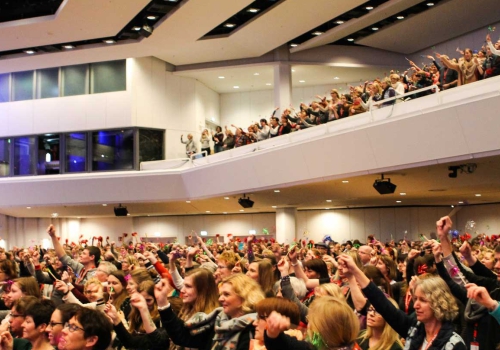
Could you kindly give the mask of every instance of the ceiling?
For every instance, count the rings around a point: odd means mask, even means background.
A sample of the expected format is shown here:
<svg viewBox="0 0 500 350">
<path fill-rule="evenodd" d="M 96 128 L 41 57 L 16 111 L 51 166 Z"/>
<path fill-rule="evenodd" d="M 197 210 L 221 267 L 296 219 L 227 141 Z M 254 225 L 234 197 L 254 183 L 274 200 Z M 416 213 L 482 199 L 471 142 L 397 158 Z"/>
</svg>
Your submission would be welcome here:
<svg viewBox="0 0 500 350">
<path fill-rule="evenodd" d="M 372 186 L 375 179 L 380 178 L 374 175 L 367 175 L 262 191 L 247 194 L 255 203 L 253 208 L 244 210 L 244 213 L 273 212 L 278 208 L 289 207 L 296 207 L 300 210 L 319 210 L 343 208 L 418 206 L 442 206 L 483 204 L 500 202 L 500 156 L 474 159 L 477 169 L 471 174 L 459 172 L 457 178 L 449 178 L 448 166 L 465 163 L 451 163 L 415 168 L 384 174 L 385 178 L 389 178 L 397 187 L 394 194 L 380 195 Z M 122 203 L 132 216 L 147 216 L 217 214 L 242 214 L 238 200 L 243 194 L 227 196 L 187 202 L 139 203 Z M 55 207 L 0 207 L 1 214 L 17 217 L 51 217 L 51 213 L 58 213 L 59 217 L 85 218 L 114 216 L 113 207 L 119 203 L 97 203 L 93 205 Z"/>
</svg>

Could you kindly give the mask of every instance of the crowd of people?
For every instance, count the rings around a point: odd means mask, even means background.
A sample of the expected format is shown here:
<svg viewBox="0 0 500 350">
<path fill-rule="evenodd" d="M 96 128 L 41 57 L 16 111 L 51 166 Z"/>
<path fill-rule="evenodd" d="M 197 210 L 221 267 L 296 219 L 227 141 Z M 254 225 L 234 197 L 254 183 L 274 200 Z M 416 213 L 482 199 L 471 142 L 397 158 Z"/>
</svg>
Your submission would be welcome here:
<svg viewBox="0 0 500 350">
<path fill-rule="evenodd" d="M 493 44 L 489 33 L 486 37 L 486 44 L 478 50 L 467 49 L 463 50 L 456 49 L 463 56 L 458 59 L 435 53 L 435 57 L 431 55 L 422 56 L 431 61 L 427 64 L 422 63 L 422 68 L 409 59 L 410 68 L 401 74 L 397 71 L 391 71 L 389 75 L 383 79 L 377 78 L 372 81 L 367 81 L 359 86 L 350 86 L 348 93 L 342 94 L 336 89 L 331 89 L 330 96 L 319 96 L 308 105 L 302 103 L 298 111 L 291 107 L 285 108 L 280 117 L 275 115 L 279 107 L 275 109 L 268 120 L 264 118 L 257 123 L 252 123 L 247 129 L 234 125 L 230 127 L 217 127 L 215 131 L 204 130 L 200 138 L 201 152 L 207 155 L 211 154 L 211 141 L 213 145 L 213 152 L 216 153 L 319 125 L 360 114 L 375 109 L 389 106 L 402 102 L 492 77 L 500 75 L 500 40 Z M 191 133 L 185 142 L 182 135 L 180 141 L 186 145 L 186 153 L 189 157 L 199 151 Z M 412 92 L 416 93 L 400 98 L 383 101 Z M 436 84 L 437 89 L 421 90 Z"/>
<path fill-rule="evenodd" d="M 188 235 L 185 245 L 176 242 L 157 245 L 140 240 L 135 233 L 127 244 L 125 234 L 118 245 L 98 237 L 89 244 L 84 239 L 78 243 L 61 243 L 52 224 L 47 231 L 54 249 L 31 247 L 0 251 L 1 312 L 0 349 L 181 349 L 185 348 L 229 350 L 300 349 L 318 350 L 335 349 L 392 349 L 496 349 L 500 344 L 500 237 L 481 235 L 472 238 L 470 234 L 457 235 L 448 216 L 436 222 L 436 232 L 415 241 L 402 240 L 383 244 L 370 234 L 364 243 L 357 240 L 338 243 L 327 236 L 320 242 L 302 239 L 286 244 L 254 236 L 243 239 L 229 235 L 225 242 Z"/>
</svg>

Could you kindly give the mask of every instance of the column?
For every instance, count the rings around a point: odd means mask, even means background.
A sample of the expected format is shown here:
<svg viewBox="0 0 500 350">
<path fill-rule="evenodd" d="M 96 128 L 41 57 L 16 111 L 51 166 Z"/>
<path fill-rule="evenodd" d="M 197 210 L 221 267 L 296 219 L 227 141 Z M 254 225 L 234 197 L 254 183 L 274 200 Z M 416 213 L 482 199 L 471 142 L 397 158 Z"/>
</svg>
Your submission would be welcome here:
<svg viewBox="0 0 500 350">
<path fill-rule="evenodd" d="M 274 59 L 277 63 L 274 67 L 274 99 L 275 107 L 280 107 L 279 114 L 292 103 L 292 93 L 291 66 L 289 62 L 289 49 L 287 45 L 284 45 L 274 50 Z"/>
<path fill-rule="evenodd" d="M 296 220 L 297 208 L 277 208 L 276 211 L 276 241 L 280 243 L 291 243 L 296 237 Z"/>
</svg>

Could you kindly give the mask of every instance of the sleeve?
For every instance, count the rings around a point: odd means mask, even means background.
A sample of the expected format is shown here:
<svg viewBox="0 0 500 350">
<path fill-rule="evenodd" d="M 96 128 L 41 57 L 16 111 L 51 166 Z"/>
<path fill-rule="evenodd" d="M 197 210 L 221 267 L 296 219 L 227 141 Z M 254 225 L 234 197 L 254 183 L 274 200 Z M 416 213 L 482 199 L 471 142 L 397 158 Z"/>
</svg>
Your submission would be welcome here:
<svg viewBox="0 0 500 350">
<path fill-rule="evenodd" d="M 442 68 L 436 60 L 433 60 L 433 63 L 436 67 L 438 71 L 441 71 L 441 67 Z"/>
<path fill-rule="evenodd" d="M 299 308 L 301 321 L 306 324 L 307 324 L 307 322 L 306 318 L 308 314 L 308 307 L 306 306 L 302 303 L 300 301 L 295 294 L 290 281 L 289 279 L 283 279 L 285 280 L 281 280 L 281 291 L 284 298 L 288 299 L 296 304 Z"/>
<path fill-rule="evenodd" d="M 497 50 L 494 46 L 492 42 L 491 41 L 487 43 L 492 53 L 493 54 L 498 56 L 499 54 L 500 56 L 500 50 Z"/>
<path fill-rule="evenodd" d="M 283 333 L 284 332 L 280 333 L 278 337 L 274 338 L 269 338 L 266 331 L 264 338 L 265 346 L 267 350 L 279 350 L 283 349 L 292 350 L 314 350 L 314 346 L 312 344 L 305 341 L 300 341 L 295 338 Z"/>
<path fill-rule="evenodd" d="M 64 255 L 60 260 L 63 264 L 65 266 L 70 266 L 76 274 L 79 274 L 82 269 L 84 266 L 80 263 L 74 260 L 68 256 L 66 255 Z"/>
<path fill-rule="evenodd" d="M 180 290 L 182 289 L 184 285 L 183 283 L 183 279 L 176 268 L 175 270 L 171 270 L 170 273 L 172 277 L 173 282 L 173 286 L 177 289 Z"/>
<path fill-rule="evenodd" d="M 497 306 L 491 313 L 490 311 L 490 315 L 500 324 L 500 306 Z"/>
<path fill-rule="evenodd" d="M 168 254 L 165 254 L 162 250 L 158 250 L 157 252 L 158 256 L 160 259 L 164 264 L 168 264 L 169 263 L 169 259 L 167 255 Z"/>
<path fill-rule="evenodd" d="M 207 348 L 206 344 L 211 344 L 211 340 L 214 333 L 213 330 L 203 332 L 193 335 L 185 325 L 184 322 L 175 315 L 171 307 L 160 311 L 160 314 L 163 327 L 169 335 L 172 342 L 177 345 L 192 348 Z M 152 335 L 148 333 L 147 337 L 152 337 Z"/>
<path fill-rule="evenodd" d="M 440 277 L 446 282 L 455 298 L 459 299 L 464 305 L 467 304 L 468 299 L 466 290 L 458 284 L 454 282 L 454 281 L 449 274 L 445 266 L 443 261 L 436 263 L 437 270 L 439 274 Z"/>
<path fill-rule="evenodd" d="M 45 273 L 42 271 L 40 266 L 35 266 L 35 278 L 37 279 L 38 283 L 45 284 L 52 284 L 54 281 L 49 274 Z"/>
<path fill-rule="evenodd" d="M 376 310 L 386 321 L 401 337 L 406 338 L 408 334 L 408 331 L 414 322 L 413 318 L 405 314 L 404 311 L 398 309 L 387 299 L 382 291 L 371 281 L 362 291 Z"/>
<path fill-rule="evenodd" d="M 127 330 L 122 322 L 118 324 L 113 326 L 118 338 L 120 342 L 125 348 L 130 349 L 155 349 L 168 349 L 170 344 L 168 336 L 166 332 L 163 328 L 158 328 L 153 332 L 147 335 L 145 334 L 132 334 Z"/>
<path fill-rule="evenodd" d="M 471 266 L 469 266 L 471 269 L 476 275 L 485 277 L 490 278 L 496 278 L 497 276 L 483 264 L 478 260 L 477 260 L 475 264 Z"/>
</svg>

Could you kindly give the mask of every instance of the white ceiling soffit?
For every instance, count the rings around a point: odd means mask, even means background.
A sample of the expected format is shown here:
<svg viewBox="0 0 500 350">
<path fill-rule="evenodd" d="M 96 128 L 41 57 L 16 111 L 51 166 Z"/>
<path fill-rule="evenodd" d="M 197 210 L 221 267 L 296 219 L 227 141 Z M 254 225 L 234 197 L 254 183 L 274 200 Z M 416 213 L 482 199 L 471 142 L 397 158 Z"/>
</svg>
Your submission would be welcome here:
<svg viewBox="0 0 500 350">
<path fill-rule="evenodd" d="M 372 35 L 359 40 L 358 44 L 405 54 L 411 54 L 451 39 L 449 34 L 453 32 L 453 37 L 457 37 L 480 28 L 484 27 L 486 36 L 488 24 L 497 22 L 500 17 L 500 8 L 498 0 L 476 0 L 472 2 L 468 0 L 452 0 L 439 4 L 421 14 L 410 17 L 393 25 L 378 31 Z"/>
<path fill-rule="evenodd" d="M 176 65 L 217 61 L 260 56 L 280 46 L 325 22 L 367 1 L 365 0 L 336 0 L 334 7 L 331 0 L 317 0 L 313 2 L 301 0 L 288 0 L 243 26 L 228 37 L 193 41 L 194 37 L 187 38 L 183 35 L 174 35 L 179 31 L 192 31 L 202 26 L 202 30 L 197 30 L 195 37 L 200 38 L 210 30 L 223 21 L 219 20 L 204 27 L 203 22 L 218 16 L 218 11 L 224 9 L 220 0 L 191 0 L 183 7 L 197 6 L 199 13 L 193 15 L 196 20 L 196 26 L 192 26 L 192 19 L 172 17 L 156 30 L 161 33 L 169 31 L 170 36 L 165 36 L 161 47 L 157 47 L 156 57 Z M 204 5 L 213 1 L 216 4 Z M 217 12 L 212 11 L 214 7 Z M 231 17 L 227 15 L 224 19 Z"/>
<path fill-rule="evenodd" d="M 385 3 L 359 18 L 350 20 L 336 27 L 331 29 L 323 34 L 315 37 L 290 50 L 293 53 L 328 44 L 334 42 L 371 25 L 401 12 L 419 3 L 423 2 L 423 0 L 394 0 Z"/>
<path fill-rule="evenodd" d="M 4 23 L 0 27 L 0 51 L 5 51 L 86 40 L 114 36 L 149 3 L 149 0 L 87 0 L 83 1 L 68 0 L 62 4 L 56 15 L 43 17 L 43 22 L 35 19 L 15 21 Z M 50 16 L 53 20 L 46 20 Z"/>
</svg>

